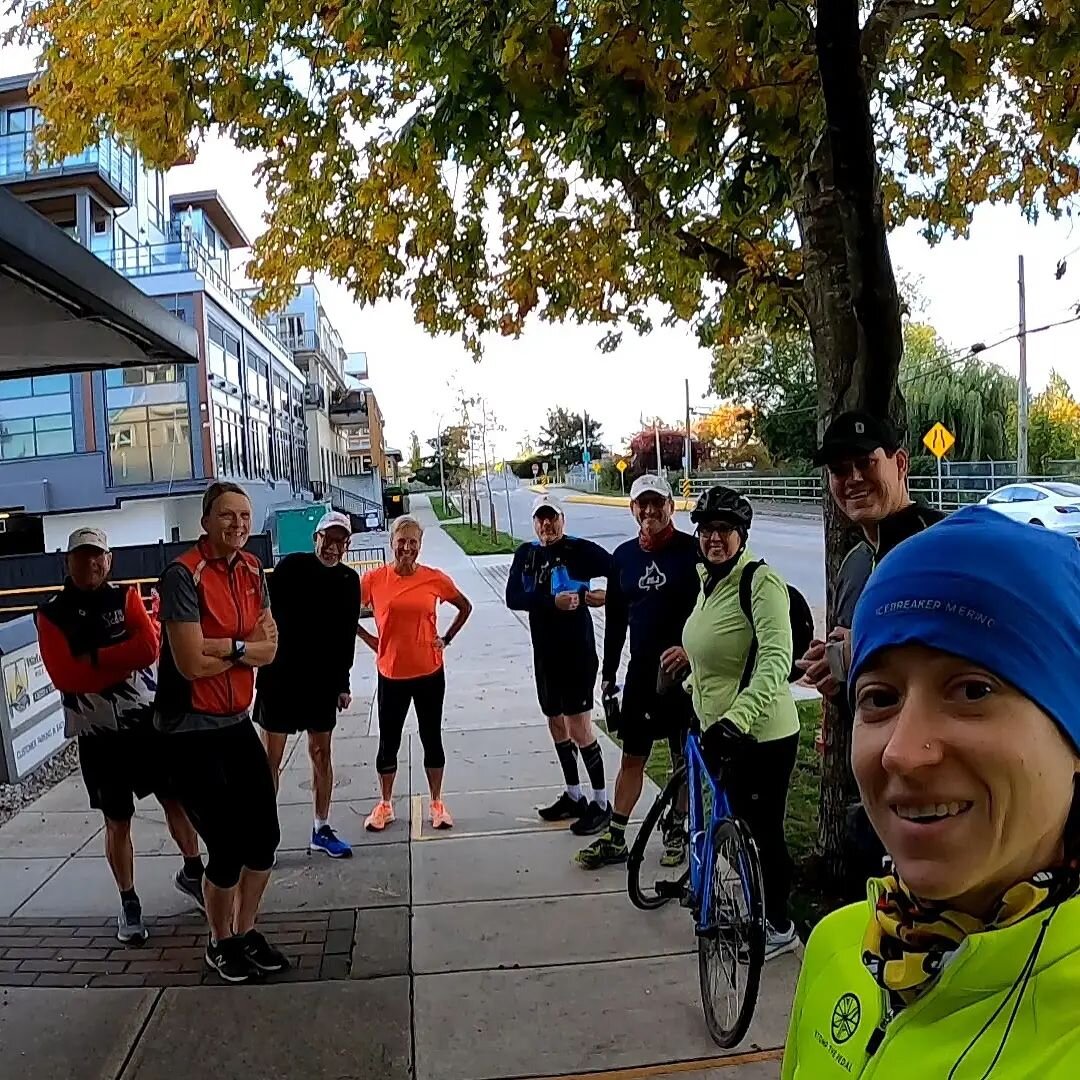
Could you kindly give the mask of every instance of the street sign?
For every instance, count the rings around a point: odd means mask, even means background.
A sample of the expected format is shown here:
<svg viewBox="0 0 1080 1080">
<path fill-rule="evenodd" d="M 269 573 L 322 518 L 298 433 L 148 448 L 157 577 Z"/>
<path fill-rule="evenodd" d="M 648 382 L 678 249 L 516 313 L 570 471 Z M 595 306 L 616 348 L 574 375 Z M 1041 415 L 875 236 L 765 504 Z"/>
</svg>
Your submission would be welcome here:
<svg viewBox="0 0 1080 1080">
<path fill-rule="evenodd" d="M 691 481 L 687 478 L 683 478 L 681 482 L 681 492 L 684 497 L 689 497 L 691 492 Z"/>
<path fill-rule="evenodd" d="M 583 464 L 588 465 L 591 460 L 591 456 L 588 450 L 583 451 Z"/>
<path fill-rule="evenodd" d="M 538 463 L 533 463 L 532 468 L 532 473 L 534 477 L 538 476 L 540 472 L 540 467 Z"/>
<path fill-rule="evenodd" d="M 542 470 L 545 476 L 549 473 L 549 463 L 546 461 L 542 463 Z"/>
<path fill-rule="evenodd" d="M 955 437 L 943 424 L 939 422 L 925 434 L 923 441 L 924 445 L 940 460 L 952 447 L 955 443 Z"/>
<path fill-rule="evenodd" d="M 594 473 L 600 473 L 602 469 L 602 464 L 598 461 L 594 461 L 591 466 Z"/>
<path fill-rule="evenodd" d="M 616 463 L 616 467 L 620 473 L 624 473 L 628 467 L 628 463 L 624 460 L 620 460 Z"/>
</svg>

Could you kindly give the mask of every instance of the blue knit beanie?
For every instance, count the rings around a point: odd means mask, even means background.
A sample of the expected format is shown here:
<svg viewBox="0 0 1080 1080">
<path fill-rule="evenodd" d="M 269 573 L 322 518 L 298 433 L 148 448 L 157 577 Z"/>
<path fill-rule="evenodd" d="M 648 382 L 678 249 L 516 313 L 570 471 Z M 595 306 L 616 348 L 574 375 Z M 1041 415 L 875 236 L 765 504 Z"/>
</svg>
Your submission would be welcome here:
<svg viewBox="0 0 1080 1080">
<path fill-rule="evenodd" d="M 918 644 L 967 659 L 1011 684 L 1051 717 L 1080 751 L 1080 547 L 1076 540 L 1012 520 L 985 506 L 968 507 L 909 539 L 888 554 L 873 573 L 857 605 L 852 627 L 852 659 L 848 688 L 853 695 L 856 680 L 876 653 L 889 647 Z"/>
</svg>

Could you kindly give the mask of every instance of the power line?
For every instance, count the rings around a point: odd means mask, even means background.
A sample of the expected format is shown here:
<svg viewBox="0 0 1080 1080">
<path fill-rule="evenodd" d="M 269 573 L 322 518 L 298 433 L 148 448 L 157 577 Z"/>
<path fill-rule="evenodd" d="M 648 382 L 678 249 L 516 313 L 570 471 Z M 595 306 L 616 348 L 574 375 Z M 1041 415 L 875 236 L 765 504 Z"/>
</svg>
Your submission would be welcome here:
<svg viewBox="0 0 1080 1080">
<path fill-rule="evenodd" d="M 917 380 L 941 373 L 1019 338 L 1019 327 L 1011 333 L 988 345 L 981 342 L 943 354 L 950 359 L 934 368 L 913 373 L 906 378 L 898 381 L 901 387 L 909 385 Z M 1027 337 L 1063 326 L 1080 322 L 1080 311 L 1074 306 L 1075 314 L 1068 318 L 1048 323 L 1026 331 Z M 775 411 L 768 414 L 770 417 L 794 415 L 815 411 L 818 406 L 812 405 L 795 409 Z"/>
</svg>

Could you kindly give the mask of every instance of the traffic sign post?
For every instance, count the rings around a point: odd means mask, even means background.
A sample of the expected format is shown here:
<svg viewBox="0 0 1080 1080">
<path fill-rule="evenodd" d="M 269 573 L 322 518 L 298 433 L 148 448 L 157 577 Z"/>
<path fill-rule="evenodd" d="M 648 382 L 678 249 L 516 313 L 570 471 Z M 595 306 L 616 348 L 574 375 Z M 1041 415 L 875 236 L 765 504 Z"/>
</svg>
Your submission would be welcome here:
<svg viewBox="0 0 1080 1080">
<path fill-rule="evenodd" d="M 955 443 L 955 436 L 942 423 L 938 422 L 927 432 L 923 439 L 923 443 L 937 459 L 938 501 L 938 509 L 943 509 L 942 476 L 942 459 Z"/>
<path fill-rule="evenodd" d="M 622 494 L 626 495 L 625 482 L 625 472 L 628 466 L 625 460 L 620 459 L 620 460 L 616 462 L 616 467 L 620 475 L 620 479 Z"/>
</svg>

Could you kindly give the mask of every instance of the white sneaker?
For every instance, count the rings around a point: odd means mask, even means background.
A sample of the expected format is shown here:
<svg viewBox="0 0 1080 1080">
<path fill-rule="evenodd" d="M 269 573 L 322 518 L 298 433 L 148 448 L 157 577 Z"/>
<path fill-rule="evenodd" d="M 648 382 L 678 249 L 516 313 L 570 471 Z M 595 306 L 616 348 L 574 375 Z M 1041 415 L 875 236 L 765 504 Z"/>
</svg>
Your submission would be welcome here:
<svg viewBox="0 0 1080 1080">
<path fill-rule="evenodd" d="M 766 944 L 764 957 L 766 961 L 795 950 L 799 941 L 793 922 L 789 922 L 787 929 L 780 931 L 773 928 L 769 923 L 766 927 Z"/>
</svg>

